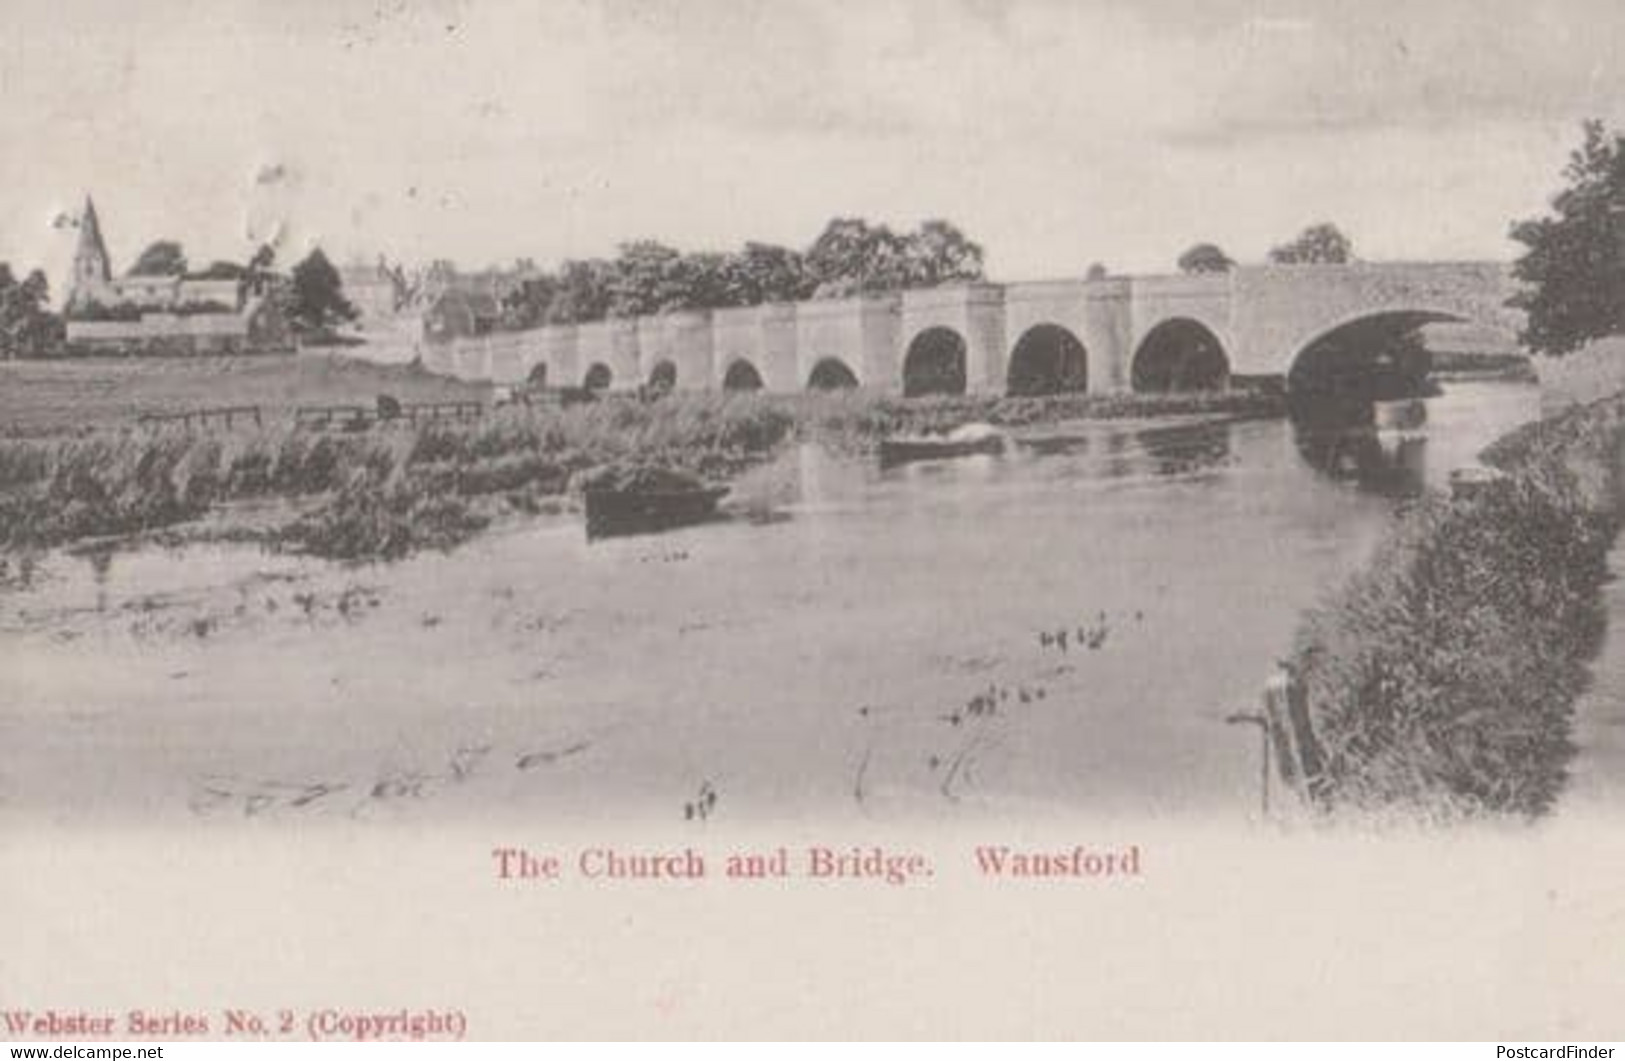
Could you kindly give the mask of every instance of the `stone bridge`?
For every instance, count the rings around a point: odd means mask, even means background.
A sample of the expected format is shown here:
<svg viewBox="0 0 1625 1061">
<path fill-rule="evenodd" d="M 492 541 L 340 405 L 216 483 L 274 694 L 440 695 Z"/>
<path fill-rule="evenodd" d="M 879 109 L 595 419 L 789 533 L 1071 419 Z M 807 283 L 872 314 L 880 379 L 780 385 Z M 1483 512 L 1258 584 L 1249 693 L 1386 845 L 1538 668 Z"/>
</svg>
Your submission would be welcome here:
<svg viewBox="0 0 1625 1061">
<path fill-rule="evenodd" d="M 901 394 L 1102 392 L 1181 390 L 1226 386 L 1234 377 L 1282 380 L 1290 390 L 1320 371 L 1363 372 L 1400 336 L 1424 324 L 1452 321 L 1515 329 L 1518 317 L 1504 306 L 1513 284 L 1500 263 L 1362 263 L 1346 265 L 1241 266 L 1220 274 L 1130 277 L 956 286 L 880 297 L 781 304 L 559 326 L 447 344 L 423 344 L 425 366 L 461 377 L 513 384 L 544 363 L 548 383 L 619 389 L 657 381 L 681 390 L 762 389 L 781 392 L 852 385 Z"/>
</svg>

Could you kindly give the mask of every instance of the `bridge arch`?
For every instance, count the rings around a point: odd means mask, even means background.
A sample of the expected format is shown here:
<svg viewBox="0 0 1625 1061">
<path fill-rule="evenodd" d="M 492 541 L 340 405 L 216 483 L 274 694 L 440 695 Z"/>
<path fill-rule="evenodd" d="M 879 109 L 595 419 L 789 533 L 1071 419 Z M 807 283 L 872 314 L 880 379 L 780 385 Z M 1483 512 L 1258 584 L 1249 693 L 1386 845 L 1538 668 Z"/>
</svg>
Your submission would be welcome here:
<svg viewBox="0 0 1625 1061">
<path fill-rule="evenodd" d="M 1051 323 L 1039 323 L 1027 329 L 1013 347 L 1009 360 L 1006 384 L 1007 394 L 1014 396 L 1029 396 L 1088 390 L 1087 350 L 1075 334 L 1065 327 Z"/>
<path fill-rule="evenodd" d="M 760 373 L 750 361 L 744 358 L 738 358 L 731 363 L 725 373 L 722 384 L 724 391 L 757 391 L 763 389 L 764 382 Z"/>
<path fill-rule="evenodd" d="M 1173 317 L 1161 321 L 1147 332 L 1138 345 L 1132 359 L 1130 372 L 1132 389 L 1137 392 L 1177 392 L 1221 389 L 1229 384 L 1230 360 L 1219 337 L 1205 324 L 1190 317 Z"/>
<path fill-rule="evenodd" d="M 932 326 L 918 333 L 908 345 L 903 365 L 903 397 L 934 395 L 960 395 L 966 392 L 968 382 L 967 369 L 968 347 L 963 335 L 947 326 Z"/>
<path fill-rule="evenodd" d="M 1411 339 L 1426 324 L 1449 322 L 1464 323 L 1471 319 L 1454 311 L 1437 308 L 1417 307 L 1361 311 L 1324 326 L 1292 348 L 1285 375 L 1287 392 L 1297 398 L 1325 397 L 1371 399 L 1415 396 L 1421 392 L 1422 384 L 1431 369 L 1431 359 L 1425 347 Z"/>
<path fill-rule="evenodd" d="M 834 357 L 826 357 L 816 362 L 810 372 L 807 385 L 809 390 L 828 391 L 851 389 L 859 386 L 859 379 L 850 367 L 841 359 Z"/>
<path fill-rule="evenodd" d="M 583 388 L 589 390 L 596 391 L 609 389 L 613 381 L 613 373 L 609 366 L 602 362 L 594 362 L 587 370 L 583 378 Z"/>
<path fill-rule="evenodd" d="M 663 359 L 655 363 L 650 372 L 647 382 L 652 389 L 670 391 L 676 387 L 678 376 L 676 363 L 669 359 Z"/>
</svg>

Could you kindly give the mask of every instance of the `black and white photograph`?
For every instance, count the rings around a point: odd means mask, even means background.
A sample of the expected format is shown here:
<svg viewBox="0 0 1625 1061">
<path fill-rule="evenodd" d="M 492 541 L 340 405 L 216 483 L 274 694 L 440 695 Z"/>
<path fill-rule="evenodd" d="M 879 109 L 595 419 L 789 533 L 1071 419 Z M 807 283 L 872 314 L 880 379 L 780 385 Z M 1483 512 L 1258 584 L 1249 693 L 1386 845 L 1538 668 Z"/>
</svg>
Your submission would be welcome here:
<svg viewBox="0 0 1625 1061">
<path fill-rule="evenodd" d="M 610 1038 L 1614 1039 L 1625 908 L 1625 230 L 1625 8 L 1602 1 L 1187 0 L 0 0 L 0 911 L 0 1039 L 108 1042 Z"/>
</svg>

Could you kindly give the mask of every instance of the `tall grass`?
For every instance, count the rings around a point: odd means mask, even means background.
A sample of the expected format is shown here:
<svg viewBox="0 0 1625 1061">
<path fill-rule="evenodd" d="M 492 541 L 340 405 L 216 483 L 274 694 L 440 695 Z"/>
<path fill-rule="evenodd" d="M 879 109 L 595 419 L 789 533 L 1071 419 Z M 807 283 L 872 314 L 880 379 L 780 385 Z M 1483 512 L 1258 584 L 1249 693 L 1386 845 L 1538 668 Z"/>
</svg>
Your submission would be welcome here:
<svg viewBox="0 0 1625 1061">
<path fill-rule="evenodd" d="M 341 558 L 396 557 L 419 547 L 454 545 L 488 524 L 490 501 L 523 507 L 538 496 L 563 493 L 574 471 L 620 459 L 654 462 L 710 476 L 724 476 L 765 457 L 792 432 L 792 416 L 760 399 L 715 397 L 644 405 L 622 402 L 557 409 L 509 409 L 471 424 L 390 424 L 353 436 L 283 429 L 234 432 L 189 431 L 181 428 L 101 434 L 83 439 L 0 441 L 0 545 L 11 548 L 54 545 L 92 537 L 149 531 L 196 518 L 220 502 L 260 498 L 316 499 L 283 528 L 277 539 L 285 546 Z"/>
<path fill-rule="evenodd" d="M 564 493 L 574 473 L 605 463 L 638 461 L 722 479 L 768 457 L 789 438 L 810 439 L 846 452 L 868 452 L 890 433 L 945 428 L 977 419 L 1010 426 L 1077 417 L 1223 411 L 1260 414 L 1275 411 L 1274 400 L 1242 393 L 1162 396 L 1072 396 L 1020 399 L 969 397 L 922 401 L 840 393 L 796 396 L 681 395 L 648 404 L 619 399 L 566 407 L 507 407 L 472 423 L 389 423 L 360 434 L 305 432 L 288 424 L 238 432 L 185 429 L 106 431 L 81 438 L 0 439 L 0 548 L 44 547 L 95 537 L 140 533 L 195 519 L 219 503 L 260 498 L 293 499 L 300 508 L 274 537 L 282 546 L 340 558 L 396 557 L 422 547 L 451 546 L 477 532 L 505 508 L 535 509 L 539 498 Z"/>
<path fill-rule="evenodd" d="M 1427 497 L 1404 515 L 1370 564 L 1327 604 L 1307 615 L 1289 666 L 1304 684 L 1316 733 L 1325 754 L 1328 792 L 1334 805 L 1409 811 L 1433 819 L 1491 815 L 1534 816 L 1549 810 L 1560 793 L 1572 754 L 1571 717 L 1603 630 L 1600 589 L 1607 576 L 1606 553 L 1621 524 L 1620 455 L 1625 438 L 1625 399 L 1617 397 L 1514 432 L 1486 450 L 1485 459 L 1506 471 L 1506 478 L 1466 498 Z"/>
</svg>

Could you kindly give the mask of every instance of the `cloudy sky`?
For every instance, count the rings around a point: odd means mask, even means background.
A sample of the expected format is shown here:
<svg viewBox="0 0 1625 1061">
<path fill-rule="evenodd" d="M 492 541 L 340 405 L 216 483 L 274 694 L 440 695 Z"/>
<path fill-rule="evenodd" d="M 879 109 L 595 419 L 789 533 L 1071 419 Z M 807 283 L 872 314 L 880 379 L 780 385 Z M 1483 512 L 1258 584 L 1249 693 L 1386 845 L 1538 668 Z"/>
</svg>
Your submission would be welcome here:
<svg viewBox="0 0 1625 1061">
<path fill-rule="evenodd" d="M 804 246 L 832 215 L 859 215 L 906 228 L 927 217 L 948 217 L 985 245 L 995 279 L 1075 275 L 1097 260 L 1117 271 L 1164 271 L 1190 242 L 1209 239 L 1246 261 L 1315 220 L 1336 221 L 1366 258 L 1508 258 L 1508 221 L 1543 209 L 1585 116 L 1625 123 L 1625 7 L 1614 0 L 1183 0 L 817 0 L 143 0 L 0 0 L 0 260 L 62 272 L 74 235 L 51 221 L 93 192 L 117 266 L 159 236 L 183 239 L 192 261 L 245 256 L 256 241 L 277 234 L 291 255 L 317 240 L 335 257 L 451 258 L 464 266 L 609 254 L 619 241 L 652 236 L 688 249 L 724 249 L 752 237 Z"/>
</svg>

